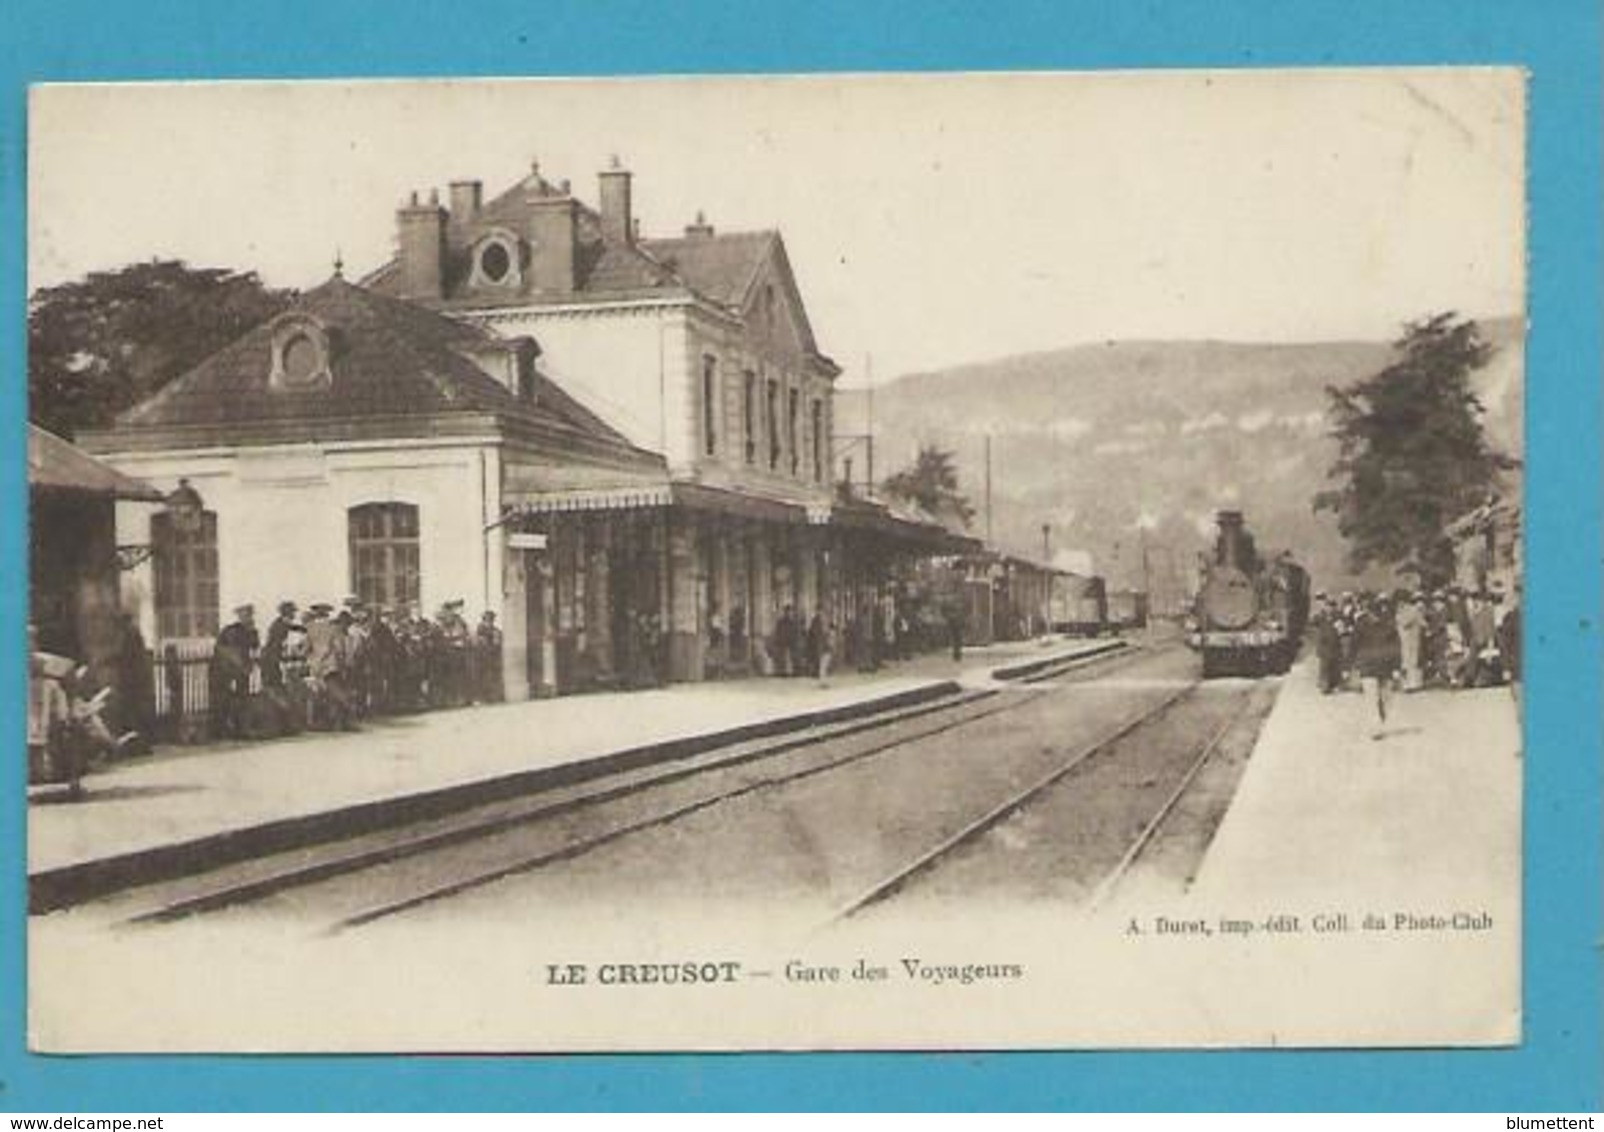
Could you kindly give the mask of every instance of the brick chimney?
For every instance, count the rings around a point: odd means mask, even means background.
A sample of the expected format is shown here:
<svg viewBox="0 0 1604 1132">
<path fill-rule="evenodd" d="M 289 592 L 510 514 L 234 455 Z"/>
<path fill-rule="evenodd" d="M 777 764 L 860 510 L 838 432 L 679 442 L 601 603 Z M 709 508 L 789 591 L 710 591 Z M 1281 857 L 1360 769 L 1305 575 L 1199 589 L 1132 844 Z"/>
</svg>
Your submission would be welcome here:
<svg viewBox="0 0 1604 1132">
<path fill-rule="evenodd" d="M 636 236 L 632 212 L 631 173 L 623 168 L 616 155 L 611 160 L 610 167 L 599 174 L 600 219 L 603 238 L 609 242 L 631 244 Z"/>
<path fill-rule="evenodd" d="M 460 180 L 451 182 L 449 189 L 449 229 L 453 244 L 459 245 L 463 243 L 462 234 L 475 220 L 483 204 L 483 186 L 480 180 Z"/>
<path fill-rule="evenodd" d="M 397 214 L 399 260 L 401 269 L 402 294 L 405 298 L 436 299 L 443 297 L 443 268 L 445 249 L 447 214 L 439 203 L 438 191 L 431 191 L 428 204 L 420 204 L 417 193 L 413 193 L 408 203 L 402 206 Z"/>
<path fill-rule="evenodd" d="M 556 193 L 528 196 L 528 237 L 532 251 L 526 278 L 532 290 L 544 292 L 571 292 L 575 285 L 575 265 L 578 227 L 577 220 L 578 206 L 570 195 Z"/>
</svg>

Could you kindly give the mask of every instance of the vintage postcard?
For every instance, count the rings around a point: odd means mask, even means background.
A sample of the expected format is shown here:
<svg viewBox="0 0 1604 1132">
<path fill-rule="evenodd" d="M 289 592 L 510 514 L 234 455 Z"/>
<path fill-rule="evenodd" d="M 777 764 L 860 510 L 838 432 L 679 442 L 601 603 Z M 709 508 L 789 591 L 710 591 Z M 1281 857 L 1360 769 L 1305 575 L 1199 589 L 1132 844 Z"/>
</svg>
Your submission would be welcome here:
<svg viewBox="0 0 1604 1132">
<path fill-rule="evenodd" d="M 1525 75 L 1511 68 L 35 86 L 29 148 L 30 625 L 28 847 L 30 1045 L 38 1051 L 521 1051 L 1496 1046 L 1521 1040 L 1522 518 L 1525 301 Z"/>
</svg>

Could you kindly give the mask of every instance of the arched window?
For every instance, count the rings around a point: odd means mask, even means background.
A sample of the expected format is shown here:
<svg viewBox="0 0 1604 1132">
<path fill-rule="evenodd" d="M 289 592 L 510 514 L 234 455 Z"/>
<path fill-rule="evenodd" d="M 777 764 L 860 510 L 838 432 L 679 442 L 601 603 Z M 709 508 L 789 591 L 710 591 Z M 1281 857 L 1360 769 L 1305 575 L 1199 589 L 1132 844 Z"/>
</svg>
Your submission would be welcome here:
<svg viewBox="0 0 1604 1132">
<path fill-rule="evenodd" d="M 348 517 L 352 593 L 364 603 L 377 606 L 396 607 L 417 603 L 420 591 L 419 511 L 415 505 L 394 502 L 366 504 L 351 508 Z"/>
<path fill-rule="evenodd" d="M 216 512 L 205 510 L 183 521 L 167 510 L 151 516 L 151 536 L 155 607 L 158 638 L 165 639 L 214 636 L 219 630 L 219 581 Z"/>
</svg>

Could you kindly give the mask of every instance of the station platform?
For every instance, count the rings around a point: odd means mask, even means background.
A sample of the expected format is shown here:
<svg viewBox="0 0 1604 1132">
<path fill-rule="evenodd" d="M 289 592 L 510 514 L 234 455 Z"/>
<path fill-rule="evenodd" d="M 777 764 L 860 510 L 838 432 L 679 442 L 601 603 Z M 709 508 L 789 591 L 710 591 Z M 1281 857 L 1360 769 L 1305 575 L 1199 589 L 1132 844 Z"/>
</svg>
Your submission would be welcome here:
<svg viewBox="0 0 1604 1132">
<path fill-rule="evenodd" d="M 83 797 L 68 803 L 53 791 L 30 791 L 28 838 L 30 907 L 38 911 L 72 902 L 75 894 L 102 892 L 209 867 L 207 861 L 280 850 L 338 835 L 344 823 L 369 826 L 403 821 L 422 805 L 470 805 L 743 741 L 916 703 L 1121 646 L 1111 641 L 1052 637 L 965 650 L 961 662 L 940 653 L 891 664 L 876 673 L 836 673 L 823 682 L 810 678 L 756 678 L 464 708 L 371 720 L 357 733 L 315 733 L 263 742 L 163 748 L 153 755 L 103 769 L 85 779 Z"/>
<path fill-rule="evenodd" d="M 1491 909 L 1518 917 L 1521 859 L 1521 740 L 1518 705 L 1510 686 L 1467 690 L 1436 689 L 1390 696 L 1386 724 L 1379 724 L 1373 699 L 1356 692 L 1319 693 L 1312 661 L 1304 661 L 1287 675 L 1236 793 L 1189 893 L 1203 905 L 1269 907 L 1323 901 L 1358 909 Z"/>
</svg>

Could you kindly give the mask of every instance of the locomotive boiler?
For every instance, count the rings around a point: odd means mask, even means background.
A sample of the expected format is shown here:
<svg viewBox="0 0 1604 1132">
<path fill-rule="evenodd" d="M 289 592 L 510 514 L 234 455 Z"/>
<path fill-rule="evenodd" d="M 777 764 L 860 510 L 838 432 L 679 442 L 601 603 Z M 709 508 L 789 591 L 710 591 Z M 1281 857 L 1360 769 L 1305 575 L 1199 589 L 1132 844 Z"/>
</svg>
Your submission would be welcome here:
<svg viewBox="0 0 1604 1132">
<path fill-rule="evenodd" d="M 1230 675 L 1257 676 L 1287 671 L 1297 653 L 1309 613 L 1309 574 L 1285 552 L 1268 561 L 1261 558 L 1240 511 L 1226 510 L 1216 513 L 1217 535 L 1213 556 L 1206 563 L 1196 603 L 1191 644 L 1201 652 L 1204 678 Z"/>
</svg>

